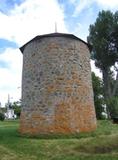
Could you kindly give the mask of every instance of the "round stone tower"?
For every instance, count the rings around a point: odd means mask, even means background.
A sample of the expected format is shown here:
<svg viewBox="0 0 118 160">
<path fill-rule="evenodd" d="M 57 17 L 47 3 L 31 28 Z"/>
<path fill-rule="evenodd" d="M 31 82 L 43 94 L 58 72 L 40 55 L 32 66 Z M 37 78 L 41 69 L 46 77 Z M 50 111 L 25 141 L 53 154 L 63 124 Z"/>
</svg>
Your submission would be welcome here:
<svg viewBox="0 0 118 160">
<path fill-rule="evenodd" d="M 31 134 L 35 135 L 39 134 L 60 133 L 68 134 L 71 133 L 86 132 L 94 130 L 96 127 L 96 119 L 94 106 L 92 86 L 91 78 L 90 61 L 90 54 L 88 44 L 74 35 L 69 34 L 55 33 L 50 34 L 38 36 L 33 39 L 20 48 L 20 49 L 23 54 L 23 65 L 22 88 L 22 110 L 20 120 L 20 132 L 24 134 Z"/>
</svg>

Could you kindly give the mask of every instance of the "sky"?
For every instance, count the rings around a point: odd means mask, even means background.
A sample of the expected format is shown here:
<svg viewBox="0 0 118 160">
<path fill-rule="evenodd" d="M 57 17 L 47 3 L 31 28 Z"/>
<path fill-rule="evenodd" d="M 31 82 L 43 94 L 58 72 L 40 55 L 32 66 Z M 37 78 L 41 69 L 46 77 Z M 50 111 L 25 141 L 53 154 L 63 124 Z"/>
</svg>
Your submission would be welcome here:
<svg viewBox="0 0 118 160">
<path fill-rule="evenodd" d="M 118 8 L 118 0 L 0 0 L 0 101 L 3 107 L 6 102 L 8 98 L 8 93 L 10 96 L 10 100 L 11 102 L 19 100 L 21 97 L 21 90 L 22 68 L 22 54 L 18 48 L 30 40 L 35 36 L 55 32 L 55 21 L 57 24 L 57 31 L 63 33 L 68 33 L 73 34 L 86 41 L 86 38 L 89 34 L 89 25 L 94 23 L 100 10 L 110 10 L 114 13 Z M 101 75 L 98 71 L 94 66 L 94 62 L 91 62 L 91 66 L 93 71 L 95 71 L 97 75 Z"/>
</svg>

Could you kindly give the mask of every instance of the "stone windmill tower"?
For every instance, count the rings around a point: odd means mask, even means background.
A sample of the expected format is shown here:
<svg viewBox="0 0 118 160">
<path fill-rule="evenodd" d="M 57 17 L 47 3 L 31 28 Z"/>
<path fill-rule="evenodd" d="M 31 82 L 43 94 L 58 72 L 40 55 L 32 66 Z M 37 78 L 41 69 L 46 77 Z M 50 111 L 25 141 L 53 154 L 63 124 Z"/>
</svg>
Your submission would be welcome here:
<svg viewBox="0 0 118 160">
<path fill-rule="evenodd" d="M 86 132 L 94 130 L 96 127 L 96 119 L 94 107 L 92 85 L 91 80 L 90 59 L 90 54 L 88 44 L 74 35 L 71 34 L 55 33 L 50 34 L 38 36 L 33 39 L 20 48 L 20 49 L 23 54 L 23 66 L 22 89 L 22 110 L 20 124 L 20 132 L 23 133 L 36 135 L 37 134 L 62 133 L 66 134 L 71 133 Z"/>
</svg>

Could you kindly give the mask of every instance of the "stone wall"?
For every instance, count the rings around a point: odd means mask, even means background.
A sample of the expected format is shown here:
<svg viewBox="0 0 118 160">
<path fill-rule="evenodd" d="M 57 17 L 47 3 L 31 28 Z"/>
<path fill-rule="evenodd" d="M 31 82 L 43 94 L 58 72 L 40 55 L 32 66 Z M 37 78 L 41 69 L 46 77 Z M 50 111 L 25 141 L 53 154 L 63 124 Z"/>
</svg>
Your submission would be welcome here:
<svg viewBox="0 0 118 160">
<path fill-rule="evenodd" d="M 96 120 L 94 107 L 92 85 L 91 81 L 90 60 L 89 61 L 90 55 L 88 46 L 81 41 L 75 39 L 64 37 L 47 37 L 35 40 L 29 43 L 25 48 L 23 54 L 23 68 L 22 91 L 22 103 L 23 107 L 21 115 L 20 126 L 20 132 L 23 133 L 33 134 L 52 133 L 74 133 L 90 131 L 96 129 Z"/>
</svg>

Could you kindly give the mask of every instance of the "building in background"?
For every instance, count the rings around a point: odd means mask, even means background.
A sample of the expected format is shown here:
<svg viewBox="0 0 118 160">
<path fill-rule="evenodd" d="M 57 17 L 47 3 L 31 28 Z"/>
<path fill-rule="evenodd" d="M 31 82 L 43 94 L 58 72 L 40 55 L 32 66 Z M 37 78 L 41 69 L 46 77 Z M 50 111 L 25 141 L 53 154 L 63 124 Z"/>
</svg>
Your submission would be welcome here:
<svg viewBox="0 0 118 160">
<path fill-rule="evenodd" d="M 7 109 L 7 112 L 5 114 L 5 119 L 16 119 L 17 117 L 15 113 L 14 115 L 14 110 L 12 109 Z"/>
<path fill-rule="evenodd" d="M 14 110 L 15 109 L 11 108 L 10 97 L 10 95 L 8 93 L 8 101 L 6 105 L 6 112 L 4 113 L 5 117 L 5 119 L 16 119 L 17 117 L 15 113 L 14 115 Z"/>
</svg>

